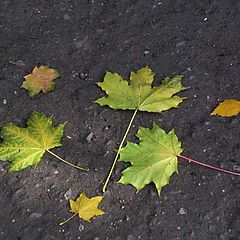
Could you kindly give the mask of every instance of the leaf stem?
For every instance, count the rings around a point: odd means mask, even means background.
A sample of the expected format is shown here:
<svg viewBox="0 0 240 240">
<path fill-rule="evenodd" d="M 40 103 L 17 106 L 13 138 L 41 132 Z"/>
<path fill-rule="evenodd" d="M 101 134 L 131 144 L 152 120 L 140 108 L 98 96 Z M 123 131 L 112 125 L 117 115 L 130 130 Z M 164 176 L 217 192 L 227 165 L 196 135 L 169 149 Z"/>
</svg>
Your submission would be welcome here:
<svg viewBox="0 0 240 240">
<path fill-rule="evenodd" d="M 112 165 L 108 175 L 104 184 L 103 189 L 102 188 L 103 194 L 106 190 L 106 186 L 107 187 L 109 181 L 115 166 L 119 155 L 126 138 L 131 127 L 138 110 L 137 108 L 134 112 L 132 117 L 129 123 L 124 135 L 120 144 L 118 150 L 116 154 Z"/>
<path fill-rule="evenodd" d="M 23 69 L 30 74 L 32 73 L 27 69 L 27 68 L 20 64 L 16 62 L 10 61 L 9 62 L 9 63 L 14 65 Z"/>
<path fill-rule="evenodd" d="M 61 161 L 71 166 L 80 170 L 87 171 L 89 171 L 89 169 L 85 168 L 75 165 L 60 157 L 54 153 L 47 149 L 46 151 Z"/>
<path fill-rule="evenodd" d="M 78 214 L 79 213 L 76 213 L 74 214 L 66 220 L 59 223 L 60 227 L 61 226 L 65 224 Z"/>
<path fill-rule="evenodd" d="M 230 171 L 220 168 L 218 168 L 218 167 L 203 163 L 199 161 L 180 155 L 177 155 L 179 158 L 192 162 L 196 164 L 201 165 L 203 166 L 217 171 L 226 173 L 231 175 L 240 176 L 240 173 L 238 173 Z"/>
</svg>

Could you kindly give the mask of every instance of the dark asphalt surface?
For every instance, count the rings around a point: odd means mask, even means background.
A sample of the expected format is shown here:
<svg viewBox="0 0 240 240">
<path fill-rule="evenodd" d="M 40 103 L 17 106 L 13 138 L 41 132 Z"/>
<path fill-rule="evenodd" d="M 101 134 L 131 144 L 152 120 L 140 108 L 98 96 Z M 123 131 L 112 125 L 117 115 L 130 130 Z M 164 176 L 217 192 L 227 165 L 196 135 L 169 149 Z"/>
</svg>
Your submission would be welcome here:
<svg viewBox="0 0 240 240">
<path fill-rule="evenodd" d="M 153 185 L 148 185 L 136 195 L 134 187 L 116 184 L 126 164 L 118 163 L 101 206 L 108 213 L 88 223 L 76 218 L 64 226 L 58 226 L 59 222 L 70 216 L 67 198 L 76 198 L 80 192 L 85 192 L 92 197 L 101 193 L 102 183 L 106 176 L 114 156 L 114 152 L 132 115 L 131 111 L 115 111 L 109 108 L 103 108 L 91 102 L 103 95 L 95 83 L 102 80 L 106 70 L 120 73 L 126 79 L 131 71 L 149 65 L 156 74 L 155 83 L 159 84 L 164 77 L 179 74 L 184 75 L 183 84 L 190 87 L 181 95 L 189 97 L 179 108 L 159 114 L 139 113 L 127 140 L 133 140 L 138 126 L 150 127 L 155 120 L 166 131 L 175 128 L 185 150 L 183 155 L 231 170 L 240 171 L 240 117 L 224 118 L 209 116 L 219 101 L 228 98 L 239 98 L 240 76 L 240 2 L 236 0 L 205 0 L 201 1 L 179 0 L 139 0 L 111 1 L 83 0 L 33 1 L 2 0 L 0 7 L 0 125 L 12 122 L 21 126 L 25 126 L 27 118 L 33 110 L 40 111 L 47 115 L 53 115 L 55 124 L 67 121 L 62 147 L 53 151 L 74 163 L 91 168 L 90 173 L 80 172 L 65 165 L 46 153 L 38 168 L 31 167 L 20 173 L 7 173 L 7 163 L 0 161 L 0 240 L 7 240 L 133 240 L 137 239 L 150 240 L 240 240 L 240 179 L 179 160 L 179 174 L 172 177 L 170 184 L 164 188 L 159 198 Z M 37 64 L 49 65 L 61 72 L 61 78 L 56 80 L 56 88 L 54 92 L 39 95 L 33 99 L 28 96 L 26 90 L 20 88 L 26 71 L 9 63 L 10 61 L 18 62 L 30 70 Z M 92 135 L 91 141 L 85 141 L 88 134 Z"/>
</svg>

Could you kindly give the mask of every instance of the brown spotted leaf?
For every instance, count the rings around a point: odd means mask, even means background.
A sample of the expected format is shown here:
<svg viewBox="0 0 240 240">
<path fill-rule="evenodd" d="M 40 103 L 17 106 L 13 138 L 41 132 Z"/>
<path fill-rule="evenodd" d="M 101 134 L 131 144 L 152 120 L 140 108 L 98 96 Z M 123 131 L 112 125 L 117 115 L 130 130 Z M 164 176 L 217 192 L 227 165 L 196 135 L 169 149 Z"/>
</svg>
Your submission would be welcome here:
<svg viewBox="0 0 240 240">
<path fill-rule="evenodd" d="M 22 87 L 28 90 L 30 96 L 33 97 L 42 91 L 44 93 L 54 90 L 55 83 L 52 81 L 55 79 L 59 77 L 60 77 L 60 75 L 57 70 L 49 68 L 48 66 L 41 66 L 43 65 L 39 66 L 41 67 L 35 66 L 31 74 L 24 76 L 25 81 L 23 82 Z"/>
</svg>

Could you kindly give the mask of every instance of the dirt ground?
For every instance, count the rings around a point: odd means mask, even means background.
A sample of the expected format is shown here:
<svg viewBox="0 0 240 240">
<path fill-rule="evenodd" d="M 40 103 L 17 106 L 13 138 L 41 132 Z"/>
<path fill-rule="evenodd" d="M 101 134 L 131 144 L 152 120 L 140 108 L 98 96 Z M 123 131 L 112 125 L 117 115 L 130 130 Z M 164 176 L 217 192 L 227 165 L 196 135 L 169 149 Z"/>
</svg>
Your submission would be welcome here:
<svg viewBox="0 0 240 240">
<path fill-rule="evenodd" d="M 239 98 L 240 30 L 240 2 L 236 0 L 205 0 L 201 1 L 181 0 L 124 0 L 120 1 L 94 0 L 30 0 L 2 0 L 0 7 L 0 125 L 10 122 L 23 126 L 32 111 L 36 110 L 48 115 L 53 115 L 55 124 L 67 121 L 62 147 L 52 150 L 56 153 L 74 163 L 92 168 L 88 173 L 71 168 L 46 153 L 38 168 L 32 167 L 18 173 L 7 173 L 8 164 L 0 161 L 0 240 L 133 240 L 137 239 L 150 240 L 240 240 L 240 178 L 219 173 L 179 159 L 179 174 L 172 177 L 170 184 L 164 188 L 159 198 L 153 185 L 148 185 L 137 194 L 134 188 L 116 183 L 126 165 L 122 163 L 118 163 L 101 206 L 107 214 L 95 219 L 90 223 L 75 218 L 64 226 L 57 224 L 70 216 L 68 198 L 76 198 L 79 193 L 86 192 L 90 197 L 101 193 L 102 184 L 112 163 L 114 154 L 132 114 L 132 111 L 116 111 L 96 105 L 92 101 L 103 95 L 95 83 L 102 80 L 106 70 L 119 73 L 127 79 L 130 71 L 149 65 L 156 74 L 155 84 L 159 84 L 164 77 L 176 74 L 184 74 L 183 83 L 190 88 L 180 95 L 189 97 L 179 108 L 158 114 L 142 113 L 138 114 L 128 139 L 133 141 L 138 126 L 150 127 L 154 120 L 167 131 L 174 128 L 185 149 L 183 155 L 231 170 L 240 171 L 240 117 L 227 118 L 213 117 L 209 115 L 218 102 L 226 98 Z M 47 64 L 59 70 L 61 78 L 56 81 L 56 91 L 46 94 L 40 94 L 32 100 L 25 90 L 20 88 L 26 70 L 8 63 L 16 60 L 30 70 L 37 64 Z"/>
</svg>

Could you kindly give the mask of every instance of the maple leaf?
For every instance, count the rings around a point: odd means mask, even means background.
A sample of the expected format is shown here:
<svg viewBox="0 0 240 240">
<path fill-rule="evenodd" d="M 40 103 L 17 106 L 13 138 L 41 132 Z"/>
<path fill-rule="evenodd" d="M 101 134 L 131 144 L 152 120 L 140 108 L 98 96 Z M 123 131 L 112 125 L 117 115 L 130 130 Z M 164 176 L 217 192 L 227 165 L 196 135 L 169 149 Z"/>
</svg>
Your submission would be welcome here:
<svg viewBox="0 0 240 240">
<path fill-rule="evenodd" d="M 103 198 L 103 196 L 98 196 L 90 198 L 87 197 L 85 193 L 81 193 L 77 200 L 75 201 L 71 199 L 69 200 L 70 204 L 71 212 L 79 215 L 79 218 L 81 218 L 86 221 L 90 221 L 94 216 L 99 216 L 104 214 L 105 212 L 98 208 L 98 206 L 102 200 Z"/>
<path fill-rule="evenodd" d="M 151 182 L 155 182 L 154 183 L 157 189 L 159 196 L 161 191 L 162 187 L 169 183 L 169 179 L 174 172 L 178 172 L 177 168 L 178 162 L 177 157 L 183 150 L 179 141 L 173 130 L 167 133 L 162 129 L 154 122 L 152 129 L 145 128 L 141 127 L 139 128 L 136 136 L 140 139 L 140 143 L 136 144 L 129 141 L 126 146 L 120 150 L 120 161 L 126 162 L 130 162 L 132 166 L 129 167 L 123 171 L 122 176 L 119 182 L 123 184 L 132 184 L 138 191 Z"/>
<path fill-rule="evenodd" d="M 110 107 L 114 109 L 124 109 L 135 110 L 120 144 L 112 165 L 103 187 L 103 192 L 105 192 L 108 183 L 118 158 L 120 151 L 122 147 L 133 122 L 138 110 L 142 111 L 153 112 L 161 112 L 169 109 L 174 107 L 176 108 L 186 98 L 184 97 L 175 96 L 175 94 L 185 89 L 187 89 L 181 84 L 182 75 L 177 75 L 171 78 L 167 77 L 162 81 L 161 85 L 157 86 L 152 86 L 154 75 L 151 69 L 147 66 L 139 70 L 135 73 L 131 71 L 130 78 L 130 83 L 119 75 L 115 73 L 106 72 L 103 82 L 97 82 L 98 86 L 108 95 L 105 97 L 101 97 L 94 102 L 102 106 L 108 105 Z"/>
<path fill-rule="evenodd" d="M 239 114 L 240 112 L 240 101 L 235 99 L 227 99 L 225 100 L 219 104 L 211 114 L 212 115 L 216 115 L 228 117 L 235 116 Z"/>
<path fill-rule="evenodd" d="M 0 145 L 0 159 L 3 161 L 8 161 L 11 163 L 10 167 L 10 171 L 19 171 L 24 169 L 32 165 L 37 165 L 40 161 L 46 151 L 51 152 L 48 150 L 56 147 L 61 146 L 61 138 L 63 134 L 64 124 L 60 124 L 56 127 L 52 127 L 52 117 L 47 117 L 43 114 L 38 112 L 33 112 L 27 122 L 28 128 L 19 127 L 11 123 L 4 126 L 3 127 L 0 135 L 3 141 Z"/>
<path fill-rule="evenodd" d="M 119 75 L 115 73 L 106 72 L 103 82 L 97 82 L 98 86 L 104 91 L 105 91 L 108 96 L 97 99 L 98 100 L 94 101 L 102 106 L 107 105 L 114 109 L 123 109 L 136 110 L 152 112 L 160 112 L 171 108 L 176 107 L 185 99 L 184 97 L 172 96 L 176 93 L 185 89 L 181 83 L 182 75 L 177 75 L 171 78 L 168 77 L 163 80 L 161 85 L 156 87 L 152 87 L 153 80 L 154 74 L 148 66 L 137 71 L 137 73 L 131 72 L 130 79 L 130 84 Z"/>
<path fill-rule="evenodd" d="M 32 97 L 36 95 L 41 92 L 41 91 L 45 93 L 53 90 L 55 85 L 56 84 L 52 81 L 55 79 L 59 77 L 60 77 L 60 75 L 57 70 L 49 68 L 48 66 L 42 66 L 42 65 L 39 67 L 35 66 L 31 74 L 24 76 L 25 80 L 22 85 L 22 88 L 24 88 L 28 90 L 29 91 L 29 95 Z"/>
</svg>

